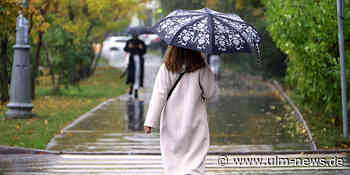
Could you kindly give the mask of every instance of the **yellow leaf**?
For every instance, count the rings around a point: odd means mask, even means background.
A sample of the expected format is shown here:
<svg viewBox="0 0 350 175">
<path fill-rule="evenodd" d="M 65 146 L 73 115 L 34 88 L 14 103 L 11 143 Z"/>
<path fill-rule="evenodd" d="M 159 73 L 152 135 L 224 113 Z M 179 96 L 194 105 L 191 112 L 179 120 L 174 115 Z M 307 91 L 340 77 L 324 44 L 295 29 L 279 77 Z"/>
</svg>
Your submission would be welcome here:
<svg viewBox="0 0 350 175">
<path fill-rule="evenodd" d="M 282 119 L 282 117 L 278 116 L 276 116 L 276 120 L 279 121 L 283 120 Z"/>
<path fill-rule="evenodd" d="M 335 118 L 332 118 L 331 121 L 332 124 L 335 124 Z"/>
<path fill-rule="evenodd" d="M 47 23 L 44 23 L 41 25 L 39 30 L 42 32 L 43 32 L 47 31 L 50 26 L 50 24 L 46 22 Z"/>
</svg>

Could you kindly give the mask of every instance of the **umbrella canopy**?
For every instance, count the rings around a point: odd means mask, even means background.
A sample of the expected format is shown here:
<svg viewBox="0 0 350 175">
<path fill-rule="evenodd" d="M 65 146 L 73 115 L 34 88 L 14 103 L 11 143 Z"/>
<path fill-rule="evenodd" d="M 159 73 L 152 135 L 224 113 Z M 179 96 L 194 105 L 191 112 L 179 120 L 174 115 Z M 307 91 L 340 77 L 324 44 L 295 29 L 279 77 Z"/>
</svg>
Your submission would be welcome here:
<svg viewBox="0 0 350 175">
<path fill-rule="evenodd" d="M 169 14 L 169 15 L 162 19 L 151 28 L 153 32 L 159 35 L 167 44 L 190 49 L 209 54 L 215 54 L 239 52 L 250 52 L 255 49 L 260 56 L 259 45 L 261 38 L 255 28 L 243 20 L 238 16 L 234 14 L 227 14 L 218 12 L 205 8 L 204 9 L 194 10 L 176 10 Z"/>
<path fill-rule="evenodd" d="M 136 35 L 147 34 L 153 34 L 153 33 L 150 27 L 142 26 L 137 26 L 133 27 L 129 27 L 127 30 L 127 34 L 128 33 L 132 35 Z"/>
</svg>

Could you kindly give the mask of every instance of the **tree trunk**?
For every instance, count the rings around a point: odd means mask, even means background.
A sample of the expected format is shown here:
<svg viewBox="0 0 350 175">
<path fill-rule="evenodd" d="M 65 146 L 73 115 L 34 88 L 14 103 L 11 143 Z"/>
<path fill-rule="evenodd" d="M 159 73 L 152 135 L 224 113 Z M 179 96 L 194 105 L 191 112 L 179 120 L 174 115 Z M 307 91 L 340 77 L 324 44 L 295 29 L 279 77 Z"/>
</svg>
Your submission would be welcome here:
<svg viewBox="0 0 350 175">
<path fill-rule="evenodd" d="M 8 101 L 9 99 L 9 84 L 8 67 L 8 57 L 7 53 L 8 45 L 8 40 L 7 36 L 0 38 L 0 78 L 0 100 L 2 104 Z"/>
<path fill-rule="evenodd" d="M 51 79 L 51 85 L 52 89 L 56 89 L 56 79 L 54 71 L 54 67 L 51 61 L 50 55 L 49 52 L 45 46 L 42 47 L 46 50 L 46 57 L 47 63 L 49 67 L 49 72 Z"/>
<path fill-rule="evenodd" d="M 95 58 L 96 60 L 95 55 L 92 47 L 90 44 L 89 48 L 89 52 L 88 54 L 90 58 L 90 63 L 92 63 L 88 66 L 84 68 L 83 72 L 86 72 L 87 73 L 86 77 L 82 77 L 85 78 L 91 75 L 92 73 L 93 75 L 94 70 L 91 68 L 93 68 L 92 64 L 93 65 Z M 86 34 L 86 38 L 90 38 L 89 37 L 95 25 L 93 24 L 96 23 L 92 20 L 91 22 L 90 20 L 90 25 L 88 29 Z M 89 42 L 88 40 L 87 42 Z M 86 69 L 88 70 L 85 70 Z"/>
<path fill-rule="evenodd" d="M 38 73 L 39 69 L 38 71 L 39 65 L 40 53 L 42 45 L 42 42 L 43 32 L 39 31 L 38 38 L 37 48 L 34 60 L 32 73 L 31 80 L 31 88 L 32 94 L 31 92 L 32 98 L 33 99 L 35 99 L 35 83 Z"/>
</svg>

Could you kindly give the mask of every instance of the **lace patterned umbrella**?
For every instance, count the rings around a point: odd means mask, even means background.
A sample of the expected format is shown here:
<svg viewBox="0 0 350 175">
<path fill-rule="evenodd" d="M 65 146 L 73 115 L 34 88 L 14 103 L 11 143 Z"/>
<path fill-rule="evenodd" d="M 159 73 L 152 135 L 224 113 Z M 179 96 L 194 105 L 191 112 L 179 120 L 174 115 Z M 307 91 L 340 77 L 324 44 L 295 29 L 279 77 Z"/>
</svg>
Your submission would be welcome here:
<svg viewBox="0 0 350 175">
<path fill-rule="evenodd" d="M 190 49 L 199 51 L 204 53 L 211 54 L 231 53 L 238 52 L 250 52 L 254 50 L 258 55 L 258 62 L 261 63 L 261 60 L 259 46 L 262 40 L 255 28 L 243 20 L 238 16 L 234 14 L 227 14 L 211 10 L 207 8 L 196 10 L 176 10 L 169 14 L 169 15 L 162 19 L 151 28 L 153 32 L 159 35 L 167 44 Z"/>
</svg>

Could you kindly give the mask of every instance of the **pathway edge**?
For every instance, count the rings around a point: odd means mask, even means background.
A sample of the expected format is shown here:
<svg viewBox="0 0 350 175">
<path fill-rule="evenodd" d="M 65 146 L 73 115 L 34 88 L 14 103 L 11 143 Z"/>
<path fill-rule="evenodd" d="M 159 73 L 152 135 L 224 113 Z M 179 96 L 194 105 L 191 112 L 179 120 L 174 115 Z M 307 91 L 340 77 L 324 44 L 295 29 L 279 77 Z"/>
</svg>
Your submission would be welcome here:
<svg viewBox="0 0 350 175">
<path fill-rule="evenodd" d="M 304 127 L 307 132 L 308 138 L 312 146 L 312 150 L 317 150 L 317 147 L 314 140 L 313 139 L 311 132 L 308 126 L 307 125 L 306 121 L 304 120 L 303 116 L 299 110 L 296 106 L 292 99 L 286 94 L 280 85 L 280 83 L 276 80 L 272 80 L 272 86 L 281 94 L 284 99 L 288 101 L 288 102 L 292 107 L 295 112 L 294 115 L 297 119 L 303 123 Z"/>
<path fill-rule="evenodd" d="M 54 140 L 69 129 L 73 127 L 80 122 L 91 116 L 93 113 L 101 108 L 105 105 L 116 100 L 117 100 L 118 97 L 113 97 L 115 98 L 111 98 L 101 103 L 92 109 L 82 115 L 75 120 L 67 126 L 62 129 L 61 128 L 60 134 L 58 134 L 52 138 L 51 138 L 49 143 L 46 146 L 46 150 L 49 150 L 53 145 L 54 147 Z"/>
</svg>

